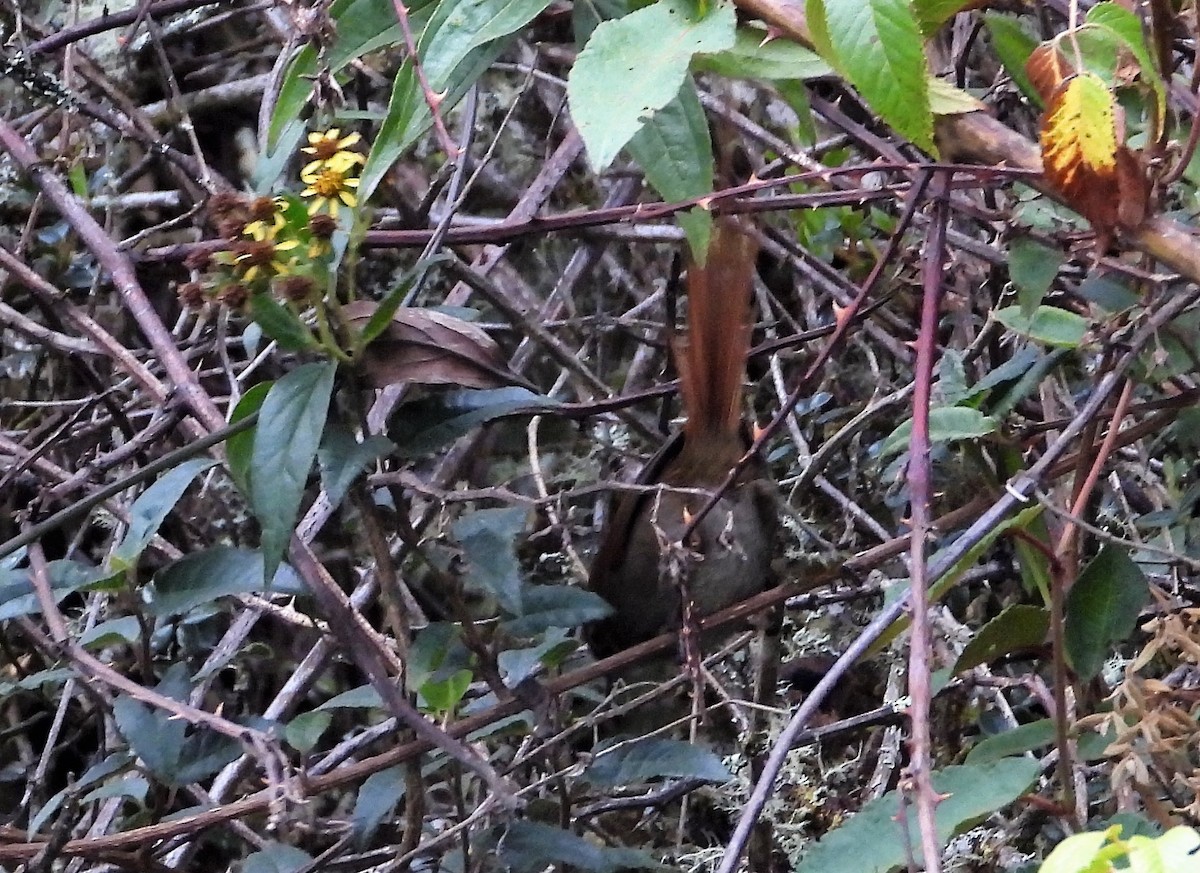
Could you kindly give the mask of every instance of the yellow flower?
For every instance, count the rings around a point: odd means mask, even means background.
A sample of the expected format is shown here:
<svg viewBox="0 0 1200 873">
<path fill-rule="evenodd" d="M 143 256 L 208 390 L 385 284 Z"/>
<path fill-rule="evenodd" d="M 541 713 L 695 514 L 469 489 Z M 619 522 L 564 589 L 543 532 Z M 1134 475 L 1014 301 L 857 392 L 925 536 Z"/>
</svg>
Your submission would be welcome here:
<svg viewBox="0 0 1200 873">
<path fill-rule="evenodd" d="M 245 226 L 244 233 L 259 241 L 275 238 L 286 225 L 283 212 L 286 207 L 286 201 L 280 197 L 272 198 L 262 197 L 255 200 L 251 207 L 251 213 L 253 220 Z"/>
<path fill-rule="evenodd" d="M 314 159 L 305 166 L 301 173 L 302 179 L 306 176 L 319 173 L 327 168 L 340 172 L 347 172 L 357 164 L 365 164 L 365 159 L 361 154 L 348 150 L 362 140 L 358 133 L 352 133 L 339 139 L 340 129 L 331 129 L 322 133 L 309 133 L 308 138 L 309 146 L 302 149 L 303 153 L 311 155 Z"/>
<path fill-rule="evenodd" d="M 301 192 L 301 197 L 312 198 L 308 208 L 309 215 L 327 211 L 336 220 L 341 203 L 352 208 L 357 205 L 357 198 L 354 191 L 359 185 L 359 179 L 349 175 L 349 167 L 340 167 L 327 163 L 321 169 L 303 172 L 301 178 L 308 187 Z"/>
<path fill-rule="evenodd" d="M 246 234 L 252 238 L 235 244 L 236 257 L 234 267 L 245 271 L 240 275 L 243 281 L 252 282 L 261 275 L 267 277 L 286 274 L 290 271 L 289 264 L 279 257 L 280 253 L 289 251 L 299 246 L 299 241 L 294 239 L 277 242 L 274 238 L 275 231 L 263 222 L 256 222 L 246 228 Z"/>
</svg>

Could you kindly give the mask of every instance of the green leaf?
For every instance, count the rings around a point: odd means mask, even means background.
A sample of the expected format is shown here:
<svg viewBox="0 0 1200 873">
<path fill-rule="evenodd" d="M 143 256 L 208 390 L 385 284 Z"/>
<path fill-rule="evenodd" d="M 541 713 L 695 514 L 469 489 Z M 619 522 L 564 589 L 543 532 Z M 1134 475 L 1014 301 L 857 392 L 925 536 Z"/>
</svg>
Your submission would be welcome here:
<svg viewBox="0 0 1200 873">
<path fill-rule="evenodd" d="M 914 816 L 901 811 L 908 803 L 898 790 L 893 790 L 869 802 L 845 824 L 825 835 L 793 868 L 796 873 L 883 873 L 906 864 L 910 850 L 921 865 L 921 843 Z M 933 789 L 939 794 L 947 795 L 936 807 L 936 820 L 939 845 L 945 845 L 950 837 L 1017 799 L 1026 792 L 1040 772 L 1040 763 L 1024 758 L 1005 758 L 988 764 L 951 766 L 932 774 Z"/>
<path fill-rule="evenodd" d="M 730 48 L 714 53 L 694 56 L 691 66 L 693 70 L 715 73 L 722 76 L 770 81 L 796 81 L 833 76 L 834 70 L 820 55 L 793 41 L 784 39 L 774 39 L 764 42 L 767 35 L 764 30 L 739 27 L 736 32 L 734 43 Z"/>
<path fill-rule="evenodd" d="M 609 750 L 598 751 L 584 773 L 584 778 L 593 785 L 604 786 L 627 785 L 665 777 L 702 779 L 716 783 L 725 783 L 734 777 L 714 753 L 705 748 L 686 742 L 668 739 L 652 738 L 631 742 L 620 743 Z"/>
<path fill-rule="evenodd" d="M 161 476 L 138 497 L 130 507 L 130 521 L 129 528 L 123 540 L 110 556 L 110 567 L 123 569 L 134 565 L 141 553 L 151 541 L 164 520 L 196 476 L 213 466 L 216 462 L 210 459 L 198 458 L 184 462 Z"/>
<path fill-rule="evenodd" d="M 559 663 L 579 647 L 578 642 L 569 635 L 566 629 L 560 627 L 548 632 L 536 645 L 526 648 L 508 649 L 497 655 L 497 665 L 505 686 L 509 688 L 516 688 L 523 681 L 536 673 L 542 665 L 549 667 Z"/>
<path fill-rule="evenodd" d="M 944 406 L 929 410 L 929 438 L 932 443 L 984 437 L 996 431 L 998 425 L 997 420 L 973 408 L 957 406 Z M 908 449 L 912 431 L 912 420 L 909 419 L 894 430 L 886 439 L 881 449 L 882 458 Z"/>
<path fill-rule="evenodd" d="M 402 35 L 392 0 L 335 0 L 328 12 L 337 25 L 334 42 L 327 53 L 330 72 L 336 73 L 356 58 L 376 49 L 401 42 Z M 305 46 L 289 66 L 281 85 L 268 130 L 267 150 L 278 152 L 281 135 L 286 126 L 302 116 L 304 107 L 313 90 L 313 80 L 317 67 L 317 52 L 310 46 Z M 406 4 L 413 33 L 419 33 L 423 29 L 435 0 L 413 0 Z"/>
<path fill-rule="evenodd" d="M 570 628 L 601 619 L 611 614 L 612 608 L 603 598 L 593 592 L 572 586 L 560 585 L 532 585 L 525 588 L 522 595 L 523 613 L 517 618 L 503 623 L 504 630 L 512 636 L 529 637 L 542 633 L 553 627 Z"/>
<path fill-rule="evenodd" d="M 708 124 L 691 78 L 686 78 L 676 98 L 647 120 L 644 126 L 636 132 L 628 144 L 628 152 L 643 170 L 647 181 L 666 202 L 677 202 L 712 193 L 714 165 Z M 707 253 L 707 238 L 711 234 L 712 216 L 707 210 L 699 209 L 680 216 L 679 221 L 687 233 L 693 252 Z"/>
<path fill-rule="evenodd" d="M 965 647 L 954 665 L 952 672 L 957 673 L 991 662 L 1000 657 L 1011 653 L 1040 647 L 1045 641 L 1049 628 L 1050 619 L 1048 610 L 1031 605 L 1017 604 L 1005 609 L 997 616 L 985 624 Z"/>
<path fill-rule="evenodd" d="M 120 696 L 113 703 L 113 714 L 116 725 L 135 753 L 156 776 L 169 785 L 182 786 L 211 775 L 240 755 L 241 749 L 239 742 L 209 730 L 200 729 L 190 736 L 186 735 L 189 727 L 184 720 L 175 718 L 168 712 L 144 705 L 126 696 Z M 170 667 L 156 689 L 160 694 L 178 701 L 185 701 L 191 689 L 186 664 L 176 663 Z"/>
<path fill-rule="evenodd" d="M 523 580 L 514 545 L 514 538 L 525 529 L 528 513 L 525 508 L 512 508 L 479 510 L 457 519 L 452 526 L 452 535 L 459 543 L 469 567 L 467 578 L 468 584 L 493 596 L 501 607 L 512 616 L 523 615 Z"/>
<path fill-rule="evenodd" d="M 1141 20 L 1135 13 L 1113 2 L 1100 2 L 1087 11 L 1086 24 L 1102 27 L 1113 33 L 1136 58 L 1142 79 L 1149 85 L 1155 96 L 1158 119 L 1163 119 L 1166 111 L 1166 88 L 1157 65 L 1152 58 L 1145 41 Z"/>
<path fill-rule="evenodd" d="M 27 571 L 23 570 L 0 570 L 0 621 L 28 615 L 41 614 L 41 607 Z M 104 571 L 76 562 L 64 559 L 50 562 L 48 569 L 51 592 L 57 604 L 70 594 L 99 581 L 107 575 Z"/>
<path fill-rule="evenodd" d="M 648 181 L 666 202 L 679 201 L 712 193 L 714 165 L 708 124 L 691 78 L 686 78 L 676 97 L 646 122 L 629 142 L 628 150 L 644 171 Z"/>
<path fill-rule="evenodd" d="M 1088 328 L 1088 321 L 1078 314 L 1054 307 L 1042 305 L 1036 307 L 1031 315 L 1027 316 L 1022 313 L 1020 305 L 1002 308 L 994 313 L 996 319 L 1006 327 L 1015 332 L 1051 346 L 1066 348 L 1077 348 L 1082 344 Z"/>
<path fill-rule="evenodd" d="M 1061 250 L 1043 245 L 1027 237 L 1023 237 L 1012 241 L 1009 250 L 1009 276 L 1017 288 L 1021 314 L 1027 318 L 1031 317 L 1051 286 L 1064 260 Z"/>
<path fill-rule="evenodd" d="M 231 476 L 243 495 L 249 497 L 255 428 L 233 434 L 226 442 L 226 461 Z M 254 385 L 242 395 L 230 417 L 230 425 L 235 424 L 260 410 L 273 383 L 268 381 Z"/>
<path fill-rule="evenodd" d="M 434 622 L 416 632 L 410 651 L 408 663 L 407 682 L 410 689 L 419 689 L 431 680 L 441 681 L 461 670 L 469 670 L 473 662 L 472 656 L 462 641 L 460 628 L 455 624 L 448 622 Z"/>
<path fill-rule="evenodd" d="M 141 626 L 135 616 L 126 616 L 101 622 L 80 636 L 79 643 L 83 647 L 96 649 L 119 644 L 133 644 L 141 637 Z"/>
<path fill-rule="evenodd" d="M 294 718 L 285 726 L 284 737 L 287 743 L 295 749 L 303 754 L 310 752 L 316 745 L 322 735 L 332 722 L 332 713 L 325 711 L 310 711 L 299 715 Z"/>
<path fill-rule="evenodd" d="M 266 588 L 275 593 L 305 594 L 306 590 L 296 572 L 286 564 L 279 564 L 269 587 L 264 585 L 264 562 L 261 552 L 218 546 L 185 557 L 160 570 L 147 590 L 149 613 L 159 616 L 179 614 L 224 596 L 262 591 Z"/>
<path fill-rule="evenodd" d="M 281 349 L 292 351 L 300 351 L 316 347 L 317 344 L 310 330 L 291 309 L 279 303 L 268 293 L 255 294 L 250 300 L 250 314 L 266 335 L 277 342 Z"/>
<path fill-rule="evenodd" d="M 913 0 L 913 6 L 923 35 L 927 37 L 934 35 L 938 29 L 956 14 L 969 4 L 969 0 Z"/>
<path fill-rule="evenodd" d="M 1200 832 L 1193 828 L 1180 825 L 1172 828 L 1159 837 L 1133 836 L 1129 838 L 1129 867 L 1132 873 L 1200 873 Z"/>
<path fill-rule="evenodd" d="M 481 424 L 520 412 L 531 414 L 551 412 L 559 405 L 558 401 L 520 387 L 493 389 L 470 389 L 442 393 L 403 406 L 401 415 L 395 416 L 389 423 L 389 436 L 397 446 L 397 455 L 410 458 L 435 452 Z"/>
<path fill-rule="evenodd" d="M 521 820 L 510 823 L 500 840 L 497 848 L 500 863 L 512 873 L 539 873 L 552 865 L 564 865 L 592 873 L 612 873 L 624 869 L 666 869 L 647 854 L 633 849 L 599 846 L 566 830 L 532 821 Z"/>
<path fill-rule="evenodd" d="M 418 690 L 419 700 L 423 709 L 436 713 L 440 718 L 454 713 L 470 686 L 473 676 L 472 670 L 463 669 L 453 672 L 444 678 L 427 680 Z"/>
<path fill-rule="evenodd" d="M 693 17 L 695 6 L 687 0 L 662 0 L 616 20 L 600 22 L 576 60 L 568 79 L 568 95 L 572 116 L 585 143 L 591 165 L 598 172 L 607 168 L 649 117 L 676 98 L 694 54 L 718 52 L 733 46 L 736 21 L 733 4 L 721 3 L 697 21 Z"/>
<path fill-rule="evenodd" d="M 1039 868 L 1039 873 L 1109 873 L 1113 868 L 1107 860 L 1099 859 L 1098 854 L 1108 841 L 1108 836 L 1105 831 L 1076 834 L 1068 837 L 1058 844 Z"/>
<path fill-rule="evenodd" d="M 296 524 L 308 474 L 313 464 L 325 423 L 337 366 L 329 361 L 303 365 L 277 381 L 270 389 L 262 405 L 253 444 L 249 500 L 262 529 L 262 552 L 266 578 L 273 576 Z"/>
<path fill-rule="evenodd" d="M 384 708 L 384 703 L 378 691 L 370 683 L 341 693 L 319 705 L 316 709 L 321 710 L 344 708 L 369 708 L 380 709 Z"/>
<path fill-rule="evenodd" d="M 1088 681 L 1098 674 L 1114 643 L 1125 640 L 1135 627 L 1139 612 L 1149 599 L 1147 578 L 1122 548 L 1106 543 L 1097 555 L 1085 568 L 1068 594 L 1065 609 L 1065 642 L 1068 658 L 1074 670 L 1081 680 Z"/>
<path fill-rule="evenodd" d="M 930 108 L 923 40 L 909 0 L 807 0 L 808 23 L 819 52 L 846 76 L 881 118 L 901 134 L 931 154 L 938 154 L 933 139 L 933 118 Z"/>
<path fill-rule="evenodd" d="M 1051 745 L 1055 742 L 1056 731 L 1054 719 L 1043 719 L 985 738 L 970 750 L 965 762 L 970 765 L 979 765 L 1021 754 L 1032 750 Z"/>
<path fill-rule="evenodd" d="M 443 112 L 451 108 L 488 67 L 503 47 L 498 41 L 527 24 L 549 4 L 549 0 L 446 0 L 437 4 L 418 42 L 422 68 L 433 91 L 445 94 L 441 107 Z M 393 164 L 431 124 L 432 119 L 424 96 L 410 63 L 406 62 L 396 76 L 385 119 L 373 143 L 361 176 L 358 191 L 360 202 L 365 202 Z"/>
<path fill-rule="evenodd" d="M 303 851 L 290 845 L 269 841 L 262 849 L 249 855 L 242 864 L 242 873 L 293 873 L 314 867 L 314 859 Z"/>
<path fill-rule="evenodd" d="M 1024 95 L 1040 108 L 1044 108 L 1044 103 L 1025 72 L 1025 64 L 1039 42 L 1025 30 L 1017 17 L 987 11 L 984 17 L 985 24 L 996 52 L 1009 75 Z"/>
<path fill-rule="evenodd" d="M 335 423 L 327 427 L 318 450 L 318 464 L 324 489 L 332 506 L 339 504 L 352 483 L 366 467 L 395 448 L 391 441 L 380 435 L 370 436 L 361 443 L 345 428 Z"/>
<path fill-rule="evenodd" d="M 405 769 L 403 764 L 373 773 L 364 781 L 358 792 L 351 818 L 351 829 L 360 848 L 364 848 L 366 844 L 382 822 L 391 816 L 398 802 L 406 792 Z"/>
</svg>

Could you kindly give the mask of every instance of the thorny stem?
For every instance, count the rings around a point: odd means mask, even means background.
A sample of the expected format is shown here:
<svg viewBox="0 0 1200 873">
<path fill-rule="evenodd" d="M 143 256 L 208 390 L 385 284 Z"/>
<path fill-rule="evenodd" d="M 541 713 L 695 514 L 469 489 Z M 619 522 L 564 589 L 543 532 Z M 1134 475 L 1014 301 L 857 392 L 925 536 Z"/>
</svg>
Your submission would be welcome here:
<svg viewBox="0 0 1200 873">
<path fill-rule="evenodd" d="M 393 6 L 397 14 L 409 59 L 431 113 L 435 132 L 440 144 L 450 160 L 457 160 L 460 156 L 458 147 L 450 136 L 445 126 L 439 107 L 445 98 L 445 93 L 438 95 L 431 87 L 419 57 L 418 48 L 411 29 L 407 7 L 403 0 L 393 0 Z"/>
<path fill-rule="evenodd" d="M 918 336 L 908 478 L 912 535 L 910 554 L 910 593 L 912 616 L 909 669 L 910 718 L 911 722 L 910 763 L 925 870 L 929 873 L 941 873 L 941 856 L 935 814 L 939 798 L 932 786 L 932 760 L 929 716 L 932 696 L 930 658 L 932 642 L 928 613 L 929 607 L 926 544 L 930 529 L 931 476 L 929 418 L 945 255 L 945 239 L 948 211 L 944 173 L 936 173 L 929 186 L 933 207 L 923 254 L 923 298 L 920 330 Z"/>
</svg>

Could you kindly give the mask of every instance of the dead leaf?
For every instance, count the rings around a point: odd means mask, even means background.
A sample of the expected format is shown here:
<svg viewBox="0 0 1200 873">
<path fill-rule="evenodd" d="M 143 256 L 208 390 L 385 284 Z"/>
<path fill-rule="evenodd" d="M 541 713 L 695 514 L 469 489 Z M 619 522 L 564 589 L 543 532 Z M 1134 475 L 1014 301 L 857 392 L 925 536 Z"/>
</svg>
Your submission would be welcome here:
<svg viewBox="0 0 1200 873">
<path fill-rule="evenodd" d="M 1044 104 L 1049 104 L 1064 82 L 1075 73 L 1075 69 L 1058 48 L 1057 43 L 1052 41 L 1040 44 L 1035 48 L 1026 62 L 1025 70 L 1030 82 L 1037 91 Z"/>
<path fill-rule="evenodd" d="M 361 354 L 359 360 L 360 369 L 373 387 L 380 388 L 404 382 L 483 389 L 516 385 L 532 388 L 531 384 L 509 370 L 503 352 L 490 336 L 480 328 L 459 318 L 427 308 L 400 307 L 393 316 L 390 324 Z M 357 301 L 344 307 L 343 311 L 350 325 L 362 330 L 379 306 L 371 301 Z"/>
<path fill-rule="evenodd" d="M 1123 143 L 1123 127 L 1114 96 L 1104 82 L 1092 73 L 1081 73 L 1065 80 L 1049 100 L 1040 135 L 1045 178 L 1060 194 L 1066 203 L 1091 223 L 1103 251 L 1116 228 L 1134 228 L 1145 219 L 1149 186 L 1140 161 Z"/>
</svg>

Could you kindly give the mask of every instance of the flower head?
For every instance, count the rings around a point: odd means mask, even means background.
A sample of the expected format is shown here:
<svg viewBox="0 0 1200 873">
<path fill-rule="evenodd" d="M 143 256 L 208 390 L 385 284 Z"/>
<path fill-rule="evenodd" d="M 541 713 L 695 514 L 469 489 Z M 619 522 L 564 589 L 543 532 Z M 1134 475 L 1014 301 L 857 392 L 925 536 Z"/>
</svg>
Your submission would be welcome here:
<svg viewBox="0 0 1200 873">
<path fill-rule="evenodd" d="M 356 165 L 365 164 L 365 158 L 360 153 L 348 150 L 362 140 L 358 133 L 351 133 L 339 139 L 340 129 L 331 129 L 322 133 L 309 133 L 308 138 L 309 146 L 302 148 L 302 152 L 311 156 L 314 159 L 303 168 L 301 175 L 303 179 L 306 175 L 317 174 L 327 169 L 343 172 L 348 171 Z"/>
<path fill-rule="evenodd" d="M 301 193 L 301 197 L 312 198 L 308 208 L 310 215 L 327 211 L 330 216 L 336 219 L 341 204 L 352 208 L 357 205 L 357 198 L 353 190 L 359 186 L 359 178 L 350 175 L 350 167 L 340 167 L 327 162 L 323 167 L 301 173 L 301 179 L 308 186 Z"/>
<path fill-rule="evenodd" d="M 251 239 L 238 242 L 235 246 L 236 255 L 234 266 L 240 270 L 244 270 L 241 275 L 242 281 L 251 282 L 261 276 L 267 277 L 289 273 L 289 264 L 279 257 L 280 253 L 294 249 L 300 244 L 296 239 L 279 241 L 275 239 L 275 229 L 268 227 L 264 222 L 256 222 L 246 228 L 246 233 Z"/>
</svg>

